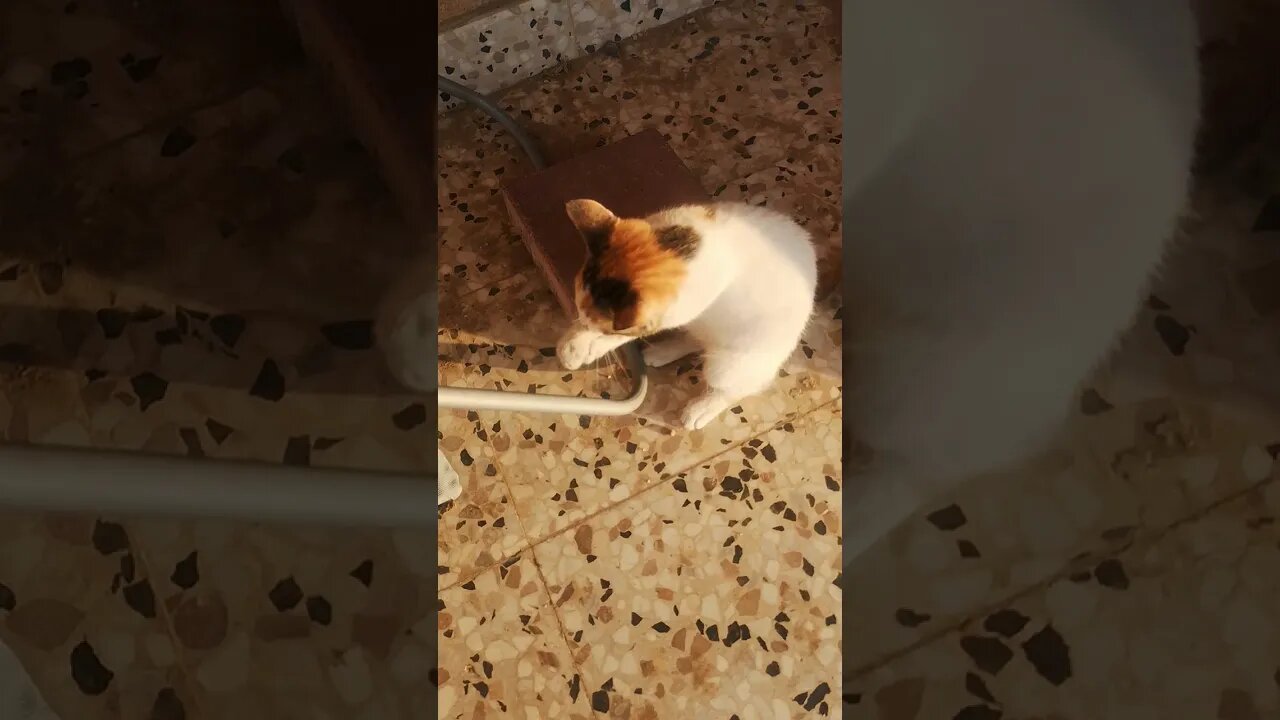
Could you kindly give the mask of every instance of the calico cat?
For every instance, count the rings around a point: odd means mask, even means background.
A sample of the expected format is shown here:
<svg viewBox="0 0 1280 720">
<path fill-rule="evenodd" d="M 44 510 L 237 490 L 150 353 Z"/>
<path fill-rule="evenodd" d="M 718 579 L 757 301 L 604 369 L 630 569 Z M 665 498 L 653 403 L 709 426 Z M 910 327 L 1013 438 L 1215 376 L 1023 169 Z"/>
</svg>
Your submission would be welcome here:
<svg viewBox="0 0 1280 720">
<path fill-rule="evenodd" d="M 743 398 L 766 389 L 798 343 L 813 311 L 817 281 L 816 254 L 808 233 L 792 219 L 766 208 L 736 203 L 678 206 L 641 219 L 622 219 L 594 200 L 578 199 L 566 204 L 566 211 L 587 245 L 587 259 L 574 280 L 578 319 L 558 344 L 558 358 L 567 369 L 576 369 L 637 338 L 648 338 L 666 330 L 682 330 L 655 340 L 643 350 L 647 366 L 663 366 L 699 350 L 704 353 L 705 391 L 686 408 L 682 421 L 687 429 L 700 429 Z"/>
<path fill-rule="evenodd" d="M 1199 113 L 1196 22 L 1186 0 L 918 0 L 900 3 L 860 0 L 846 3 L 844 211 L 847 297 L 845 307 L 848 442 L 856 438 L 869 452 L 869 462 L 843 488 L 844 561 L 846 565 L 910 514 L 973 476 L 1002 469 L 1048 446 L 1079 394 L 1081 384 L 1131 324 L 1185 207 Z"/>
</svg>

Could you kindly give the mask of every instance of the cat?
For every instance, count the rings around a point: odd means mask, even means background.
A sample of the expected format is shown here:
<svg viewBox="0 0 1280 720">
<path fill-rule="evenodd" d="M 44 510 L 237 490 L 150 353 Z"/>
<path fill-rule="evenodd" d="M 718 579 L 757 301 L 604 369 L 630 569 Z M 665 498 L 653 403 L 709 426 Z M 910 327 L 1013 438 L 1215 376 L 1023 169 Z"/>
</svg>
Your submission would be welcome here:
<svg viewBox="0 0 1280 720">
<path fill-rule="evenodd" d="M 698 430 L 744 398 L 767 389 L 794 350 L 813 312 L 817 282 L 816 254 L 808 232 L 786 215 L 763 207 L 739 203 L 679 206 L 639 219 L 622 219 L 595 200 L 579 199 L 566 203 L 566 212 L 587 245 L 587 257 L 573 284 L 579 318 L 558 343 L 557 356 L 566 369 L 574 370 L 637 338 L 653 339 L 643 350 L 646 365 L 659 368 L 698 351 L 703 351 L 705 390 L 685 408 L 682 420 L 685 429 Z M 681 330 L 655 339 L 658 333 Z"/>
<path fill-rule="evenodd" d="M 975 475 L 1003 470 L 1049 446 L 1090 373 L 1102 363 L 1134 317 L 1185 208 L 1199 114 L 1196 22 L 1188 4 L 1174 0 L 918 0 L 902 3 L 862 0 L 846 3 L 844 211 L 845 253 L 846 456 L 854 442 L 865 449 L 866 465 L 848 477 L 843 494 L 844 566 L 913 513 Z"/>
</svg>

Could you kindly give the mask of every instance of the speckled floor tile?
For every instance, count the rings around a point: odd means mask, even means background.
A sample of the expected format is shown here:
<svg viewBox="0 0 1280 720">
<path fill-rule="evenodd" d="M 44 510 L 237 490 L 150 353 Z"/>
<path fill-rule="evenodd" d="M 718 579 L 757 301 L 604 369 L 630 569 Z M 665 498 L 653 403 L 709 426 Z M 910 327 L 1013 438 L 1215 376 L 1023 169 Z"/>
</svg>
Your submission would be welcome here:
<svg viewBox="0 0 1280 720">
<path fill-rule="evenodd" d="M 19 658 L 53 711 L 65 718 L 150 717 L 154 707 L 184 709 L 193 703 L 185 672 L 177 660 L 175 645 L 168 633 L 154 588 L 157 581 L 141 555 L 135 538 L 118 520 L 84 515 L 5 512 L 0 529 L 0 638 Z"/>
<path fill-rule="evenodd" d="M 175 13 L 152 3 L 18 1 L 0 11 L 0 103 L 0 212 L 6 219 L 0 254 L 0 441 L 302 464 L 429 472 L 433 415 L 426 401 L 390 377 L 374 329 L 386 293 L 422 265 L 418 242 L 405 227 L 372 159 L 341 121 L 320 78 L 309 70 L 272 4 L 233 2 Z M 405 718 L 427 716 L 435 627 L 422 627 L 439 567 L 424 533 L 326 532 L 280 527 L 151 521 L 95 524 L 94 518 L 55 518 L 15 512 L 4 524 L 5 636 L 52 705 L 66 718 Z"/>
<path fill-rule="evenodd" d="M 190 8 L 181 17 L 149 4 L 128 4 L 103 0 L 13 0 L 0 9 L 0 26 L 7 29 L 0 49 L 0 136 L 0 181 L 53 164 L 62 172 L 64 164 L 155 123 L 250 87 L 257 78 L 301 57 L 277 6 L 241 0 Z"/>
<path fill-rule="evenodd" d="M 848 657 L 855 667 L 870 667 L 960 621 L 994 601 L 1013 596 L 1062 571 L 1078 555 L 1116 550 L 1159 532 L 1222 499 L 1264 480 L 1270 474 L 1271 456 L 1266 446 L 1239 426 L 1210 412 L 1177 411 L 1176 402 L 1158 400 L 1138 406 L 1114 407 L 1074 422 L 1074 440 L 1017 470 L 971 482 L 952 497 L 937 500 L 853 565 L 852 578 L 880 578 L 864 592 L 850 592 L 850 632 L 860 640 Z"/>
<path fill-rule="evenodd" d="M 532 554 L 526 551 L 511 557 L 468 582 L 441 591 L 439 617 L 440 651 L 438 718 L 453 720 L 506 715 L 539 720 L 585 720 L 593 715 L 580 671 L 562 636 L 553 597 L 549 595 Z"/>
<path fill-rule="evenodd" d="M 507 482 L 500 471 L 491 437 L 491 427 L 477 412 L 440 409 L 438 413 L 438 448 L 459 476 L 462 492 L 458 498 L 440 507 L 438 514 L 438 569 L 439 587 L 446 588 L 467 580 L 516 552 L 527 544 L 514 503 L 509 495 Z"/>
<path fill-rule="evenodd" d="M 839 669 L 840 548 L 839 493 L 840 414 L 827 407 L 793 423 L 785 424 L 534 547 L 574 656 L 583 671 L 583 691 L 598 712 L 635 719 L 673 717 L 685 711 L 744 717 L 836 716 Z"/>
<path fill-rule="evenodd" d="M 140 555 L 153 574 L 154 601 L 173 631 L 180 663 L 189 671 L 199 704 L 208 717 L 313 717 L 408 718 L 427 705 L 428 675 L 435 630 L 429 614 L 435 600 L 428 589 L 435 567 L 431 560 L 432 538 L 425 533 L 403 530 L 331 530 L 226 523 L 149 520 L 130 523 Z"/>
<path fill-rule="evenodd" d="M 1280 502 L 1274 479 L 1154 538 L 1111 555 L 1094 555 L 1076 561 L 1054 580 L 1010 602 L 992 608 L 932 642 L 860 678 L 852 690 L 846 717 L 891 720 L 1033 717 L 1060 720 L 1153 720 L 1172 717 L 1209 717 L 1227 720 L 1255 720 L 1280 713 L 1280 701 L 1274 676 L 1280 655 L 1274 611 L 1279 535 L 1274 521 Z"/>
</svg>

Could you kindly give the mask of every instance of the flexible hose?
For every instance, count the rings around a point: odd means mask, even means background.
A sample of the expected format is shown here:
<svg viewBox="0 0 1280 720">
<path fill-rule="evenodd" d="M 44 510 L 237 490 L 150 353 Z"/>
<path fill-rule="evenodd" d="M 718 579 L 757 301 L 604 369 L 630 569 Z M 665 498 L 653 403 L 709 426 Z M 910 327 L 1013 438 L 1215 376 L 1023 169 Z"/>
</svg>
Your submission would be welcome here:
<svg viewBox="0 0 1280 720">
<path fill-rule="evenodd" d="M 483 111 L 497 122 L 513 137 L 523 150 L 534 168 L 540 170 L 546 168 L 546 161 L 536 142 L 517 122 L 491 101 L 474 91 L 442 75 L 438 75 L 438 89 Z"/>
</svg>

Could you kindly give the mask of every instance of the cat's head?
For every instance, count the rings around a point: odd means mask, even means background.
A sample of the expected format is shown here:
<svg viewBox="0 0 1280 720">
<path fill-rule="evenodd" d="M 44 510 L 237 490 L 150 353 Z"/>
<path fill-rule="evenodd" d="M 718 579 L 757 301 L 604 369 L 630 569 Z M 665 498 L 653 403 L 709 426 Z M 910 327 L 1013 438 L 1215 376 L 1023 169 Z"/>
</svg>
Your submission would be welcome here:
<svg viewBox="0 0 1280 720">
<path fill-rule="evenodd" d="M 586 198 L 566 203 L 567 214 L 584 239 L 587 249 L 586 261 L 575 279 L 575 299 L 580 319 L 590 327 L 606 333 L 642 336 L 655 332 L 664 312 L 674 299 L 687 274 L 687 263 L 696 248 L 697 236 L 693 229 L 685 226 L 656 227 L 646 220 L 620 218 L 600 203 Z"/>
</svg>

